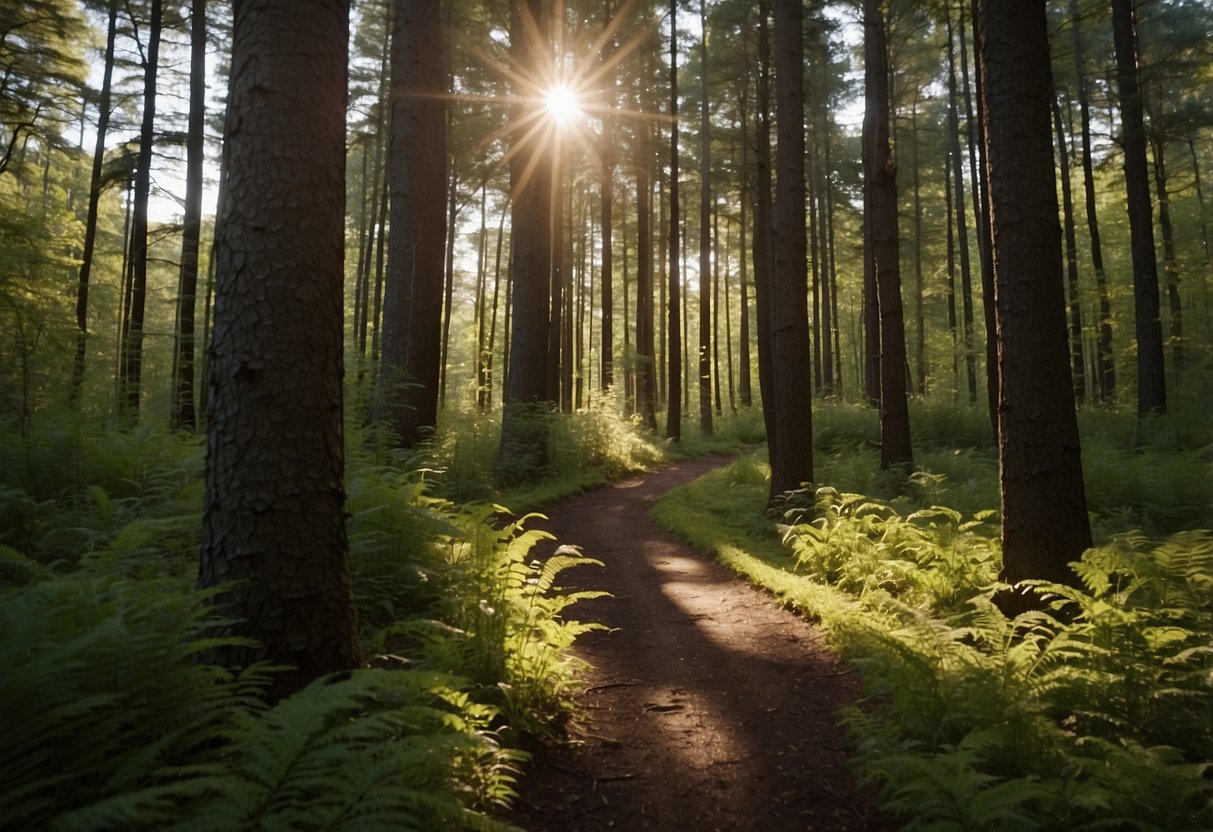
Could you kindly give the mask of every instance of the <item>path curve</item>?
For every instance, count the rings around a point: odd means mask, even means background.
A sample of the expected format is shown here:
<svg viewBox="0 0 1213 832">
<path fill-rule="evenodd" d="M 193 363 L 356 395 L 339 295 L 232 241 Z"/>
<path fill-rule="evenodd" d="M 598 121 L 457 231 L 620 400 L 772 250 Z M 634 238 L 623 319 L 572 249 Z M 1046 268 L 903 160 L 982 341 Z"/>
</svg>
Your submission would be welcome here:
<svg viewBox="0 0 1213 832">
<path fill-rule="evenodd" d="M 609 590 L 614 597 L 584 602 L 571 611 L 579 619 L 601 621 L 611 629 L 582 636 L 574 652 L 590 665 L 567 745 L 539 749 L 519 787 L 520 797 L 510 820 L 530 832 L 596 832 L 600 830 L 764 830 L 884 830 L 892 827 L 874 814 L 872 794 L 856 792 L 834 711 L 857 696 L 857 683 L 846 667 L 826 650 L 819 630 L 728 570 L 652 524 L 646 515 L 658 497 L 728 461 L 722 457 L 683 461 L 555 505 L 546 524 L 561 544 L 573 544 L 606 564 L 606 569 L 578 568 L 564 584 Z"/>
</svg>

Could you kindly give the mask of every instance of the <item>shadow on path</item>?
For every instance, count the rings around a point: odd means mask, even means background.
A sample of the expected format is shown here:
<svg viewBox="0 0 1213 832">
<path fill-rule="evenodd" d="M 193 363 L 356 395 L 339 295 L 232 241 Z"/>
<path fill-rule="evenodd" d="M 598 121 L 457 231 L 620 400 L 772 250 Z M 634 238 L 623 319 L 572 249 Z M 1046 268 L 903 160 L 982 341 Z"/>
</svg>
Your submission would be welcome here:
<svg viewBox="0 0 1213 832">
<path fill-rule="evenodd" d="M 647 512 L 660 495 L 726 462 L 719 457 L 688 461 L 575 498 L 555 507 L 547 524 L 560 544 L 575 544 L 607 568 L 577 570 L 564 583 L 609 590 L 614 597 L 583 602 L 571 611 L 580 619 L 601 621 L 611 630 L 582 636 L 575 653 L 591 665 L 567 745 L 540 750 L 520 786 L 520 799 L 511 821 L 532 832 L 589 832 L 599 830 L 883 830 L 892 827 L 874 814 L 871 794 L 856 793 L 834 712 L 857 696 L 856 680 L 823 646 L 821 633 L 809 622 L 785 610 L 769 596 L 649 522 Z"/>
</svg>

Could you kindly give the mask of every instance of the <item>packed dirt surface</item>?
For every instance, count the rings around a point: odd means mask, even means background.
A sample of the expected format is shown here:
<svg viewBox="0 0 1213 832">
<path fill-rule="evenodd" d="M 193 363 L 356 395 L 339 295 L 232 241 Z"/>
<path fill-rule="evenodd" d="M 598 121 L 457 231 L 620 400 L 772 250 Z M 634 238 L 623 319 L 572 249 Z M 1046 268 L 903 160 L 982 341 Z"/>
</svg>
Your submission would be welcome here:
<svg viewBox="0 0 1213 832">
<path fill-rule="evenodd" d="M 893 827 L 874 812 L 872 794 L 857 791 L 834 711 L 857 697 L 857 684 L 850 671 L 826 650 L 819 630 L 734 574 L 650 523 L 646 514 L 660 495 L 726 462 L 717 457 L 683 462 L 561 503 L 550 511 L 548 527 L 558 539 L 605 563 L 605 569 L 583 567 L 566 575 L 565 585 L 609 590 L 613 597 L 580 603 L 568 612 L 581 620 L 596 620 L 611 629 L 582 636 L 575 653 L 590 664 L 566 744 L 540 748 L 519 785 L 520 797 L 511 821 L 531 832 L 572 832 L 652 830 L 885 830 Z"/>
</svg>

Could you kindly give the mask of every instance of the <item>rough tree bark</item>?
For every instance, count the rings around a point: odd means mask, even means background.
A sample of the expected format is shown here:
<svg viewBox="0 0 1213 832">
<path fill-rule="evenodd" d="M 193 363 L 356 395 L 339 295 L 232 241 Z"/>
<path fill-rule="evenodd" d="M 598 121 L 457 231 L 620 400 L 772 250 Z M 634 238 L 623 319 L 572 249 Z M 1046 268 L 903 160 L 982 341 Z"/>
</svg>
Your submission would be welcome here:
<svg viewBox="0 0 1213 832">
<path fill-rule="evenodd" d="M 214 601 L 229 621 L 224 633 L 254 640 L 256 645 L 218 647 L 208 659 L 241 668 L 261 659 L 292 668 L 275 676 L 274 698 L 290 695 L 322 675 L 358 666 L 358 653 L 345 528 L 342 425 L 343 286 L 348 1 L 320 0 L 303 5 L 292 0 L 235 0 L 229 100 L 232 112 L 226 139 L 229 164 L 228 207 L 217 244 L 218 271 L 208 410 L 208 457 L 199 583 L 203 588 L 227 587 Z"/>
<path fill-rule="evenodd" d="M 1002 580 L 1013 585 L 1028 578 L 1070 583 L 1076 580 L 1067 563 L 1077 559 L 1091 543 L 1067 346 L 1061 245 L 1050 119 L 1051 71 L 1044 0 L 981 0 L 976 21 L 985 97 L 986 157 L 990 196 L 1000 388 L 998 413 L 1003 560 Z M 1012 614 L 1041 602 L 1034 594 L 1010 591 L 998 596 L 1003 611 Z"/>
<path fill-rule="evenodd" d="M 807 258 L 803 57 L 803 8 L 800 0 L 778 0 L 774 3 L 776 116 L 778 136 L 776 155 L 777 172 L 772 235 L 772 349 L 775 439 L 769 458 L 772 469 L 770 499 L 813 480 L 812 422 L 811 418 L 812 372 L 807 311 Z"/>
<path fill-rule="evenodd" d="M 442 308 L 446 230 L 444 206 L 447 180 L 446 109 L 447 72 L 443 57 L 444 35 L 438 5 L 428 0 L 395 0 L 392 41 L 391 120 L 389 155 L 390 220 L 388 242 L 388 270 L 383 299 L 383 329 L 376 416 L 385 422 L 403 447 L 412 447 L 433 431 L 437 420 L 440 386 L 443 329 Z"/>
</svg>

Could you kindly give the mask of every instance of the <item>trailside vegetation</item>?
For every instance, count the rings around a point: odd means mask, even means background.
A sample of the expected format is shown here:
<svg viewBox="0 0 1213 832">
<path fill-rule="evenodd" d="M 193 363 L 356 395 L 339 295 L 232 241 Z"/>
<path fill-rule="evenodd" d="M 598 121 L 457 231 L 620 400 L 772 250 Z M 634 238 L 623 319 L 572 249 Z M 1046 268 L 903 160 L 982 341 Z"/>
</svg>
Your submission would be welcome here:
<svg viewBox="0 0 1213 832">
<path fill-rule="evenodd" d="M 1144 452 L 1134 451 L 1133 415 L 1096 412 L 1081 420 L 1086 450 L 1096 462 L 1088 474 L 1096 545 L 1071 565 L 1072 582 L 1035 584 L 1047 606 L 1008 619 L 994 604 L 1001 564 L 996 457 L 977 414 L 960 421 L 946 407 L 912 407 L 920 453 L 908 483 L 879 472 L 873 420 L 861 409 L 839 405 L 818 409 L 818 485 L 789 495 L 788 508 L 777 516 L 763 514 L 767 465 L 759 456 L 746 456 L 661 500 L 652 516 L 820 623 L 863 678 L 865 699 L 841 715 L 851 730 L 863 774 L 881 787 L 882 805 L 908 829 L 1206 829 L 1213 825 L 1213 537 L 1213 476 L 1198 452 L 1204 439 L 1186 430 L 1183 416 L 1155 420 L 1155 444 Z"/>
</svg>

